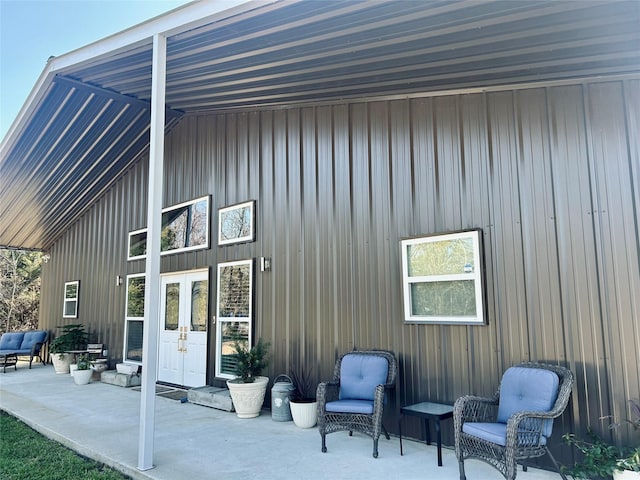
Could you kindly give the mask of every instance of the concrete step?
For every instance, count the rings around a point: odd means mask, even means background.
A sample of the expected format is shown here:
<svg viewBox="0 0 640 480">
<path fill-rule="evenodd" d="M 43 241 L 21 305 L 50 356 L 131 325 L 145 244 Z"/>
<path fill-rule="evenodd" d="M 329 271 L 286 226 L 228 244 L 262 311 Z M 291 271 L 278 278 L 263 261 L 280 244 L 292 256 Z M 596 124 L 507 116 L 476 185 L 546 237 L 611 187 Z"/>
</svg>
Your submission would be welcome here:
<svg viewBox="0 0 640 480">
<path fill-rule="evenodd" d="M 115 370 L 108 370 L 101 373 L 100 377 L 100 381 L 104 383 L 110 384 L 123 387 L 132 387 L 141 385 L 141 379 L 140 375 L 135 373 L 131 374 L 127 374 L 119 373 Z"/>
<path fill-rule="evenodd" d="M 189 402 L 192 403 L 231 412 L 235 411 L 233 405 L 228 389 L 224 388 L 209 386 L 204 386 L 202 387 L 193 388 L 188 391 L 187 397 Z"/>
</svg>

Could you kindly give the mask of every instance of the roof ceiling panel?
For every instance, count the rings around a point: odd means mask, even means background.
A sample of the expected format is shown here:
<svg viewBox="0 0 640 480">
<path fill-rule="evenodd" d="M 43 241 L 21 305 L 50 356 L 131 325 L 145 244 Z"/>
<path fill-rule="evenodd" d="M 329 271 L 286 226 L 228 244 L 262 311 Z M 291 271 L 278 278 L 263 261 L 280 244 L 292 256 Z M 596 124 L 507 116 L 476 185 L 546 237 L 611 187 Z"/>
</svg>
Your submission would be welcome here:
<svg viewBox="0 0 640 480">
<path fill-rule="evenodd" d="M 173 27 L 167 39 L 167 83 L 168 129 L 178 121 L 180 112 L 222 111 L 426 92 L 607 75 L 639 74 L 640 70 L 640 3 L 635 0 L 594 2 L 517 0 L 495 1 L 353 1 L 280 0 L 253 3 L 194 24 Z M 152 39 L 137 41 L 63 66 L 44 82 L 20 127 L 0 153 L 0 245 L 47 249 L 148 147 Z"/>
</svg>

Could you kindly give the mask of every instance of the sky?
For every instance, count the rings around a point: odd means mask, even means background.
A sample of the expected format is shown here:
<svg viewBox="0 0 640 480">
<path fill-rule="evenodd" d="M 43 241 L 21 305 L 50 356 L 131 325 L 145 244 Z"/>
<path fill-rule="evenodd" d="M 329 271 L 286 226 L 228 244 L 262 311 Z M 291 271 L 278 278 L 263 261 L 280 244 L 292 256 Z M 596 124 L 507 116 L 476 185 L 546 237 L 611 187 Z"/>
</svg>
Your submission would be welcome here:
<svg viewBox="0 0 640 480">
<path fill-rule="evenodd" d="M 0 138 L 4 138 L 45 67 L 48 58 L 64 54 L 143 22 L 189 2 L 188 0 L 0 0 Z"/>
</svg>

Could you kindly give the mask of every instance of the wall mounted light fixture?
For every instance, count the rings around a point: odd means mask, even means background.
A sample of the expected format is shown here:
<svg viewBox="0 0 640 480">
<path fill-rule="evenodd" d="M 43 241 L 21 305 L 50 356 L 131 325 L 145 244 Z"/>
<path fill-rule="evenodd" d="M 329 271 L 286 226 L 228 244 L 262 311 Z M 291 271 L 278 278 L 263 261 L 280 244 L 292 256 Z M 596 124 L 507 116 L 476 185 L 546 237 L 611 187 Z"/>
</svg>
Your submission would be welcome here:
<svg viewBox="0 0 640 480">
<path fill-rule="evenodd" d="M 264 257 L 260 257 L 260 271 L 264 272 L 266 271 L 270 271 L 271 269 L 271 258 Z"/>
</svg>

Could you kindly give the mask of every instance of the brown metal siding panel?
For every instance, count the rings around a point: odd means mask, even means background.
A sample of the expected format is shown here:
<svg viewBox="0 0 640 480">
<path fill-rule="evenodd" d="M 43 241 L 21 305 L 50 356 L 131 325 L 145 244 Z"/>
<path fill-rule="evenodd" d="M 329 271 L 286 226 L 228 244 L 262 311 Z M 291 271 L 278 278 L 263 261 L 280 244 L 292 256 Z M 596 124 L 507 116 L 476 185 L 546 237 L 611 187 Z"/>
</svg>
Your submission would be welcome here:
<svg viewBox="0 0 640 480">
<path fill-rule="evenodd" d="M 628 389 L 630 379 L 637 388 L 639 341 L 628 333 L 633 332 L 633 319 L 640 319 L 640 261 L 637 198 L 633 192 L 639 187 L 632 184 L 634 169 L 637 175 L 637 164 L 632 168 L 626 123 L 624 91 L 620 82 L 594 85 L 589 88 L 590 123 L 592 128 L 591 147 L 593 158 L 593 177 L 595 238 L 598 251 L 597 259 L 600 263 L 599 276 L 602 299 L 602 330 L 611 391 L 625 391 L 633 395 Z M 626 398 L 612 397 L 604 415 L 613 414 L 618 418 L 624 418 L 627 414 Z"/>
<path fill-rule="evenodd" d="M 499 354 L 497 367 L 501 370 L 516 362 L 530 359 L 528 340 L 526 333 L 525 291 L 523 265 L 523 249 L 519 200 L 517 132 L 514 123 L 514 92 L 490 94 L 488 102 L 490 154 L 491 167 L 490 178 L 493 243 L 489 246 L 495 253 L 493 266 L 495 295 L 493 300 L 496 304 L 495 308 Z"/>
</svg>

